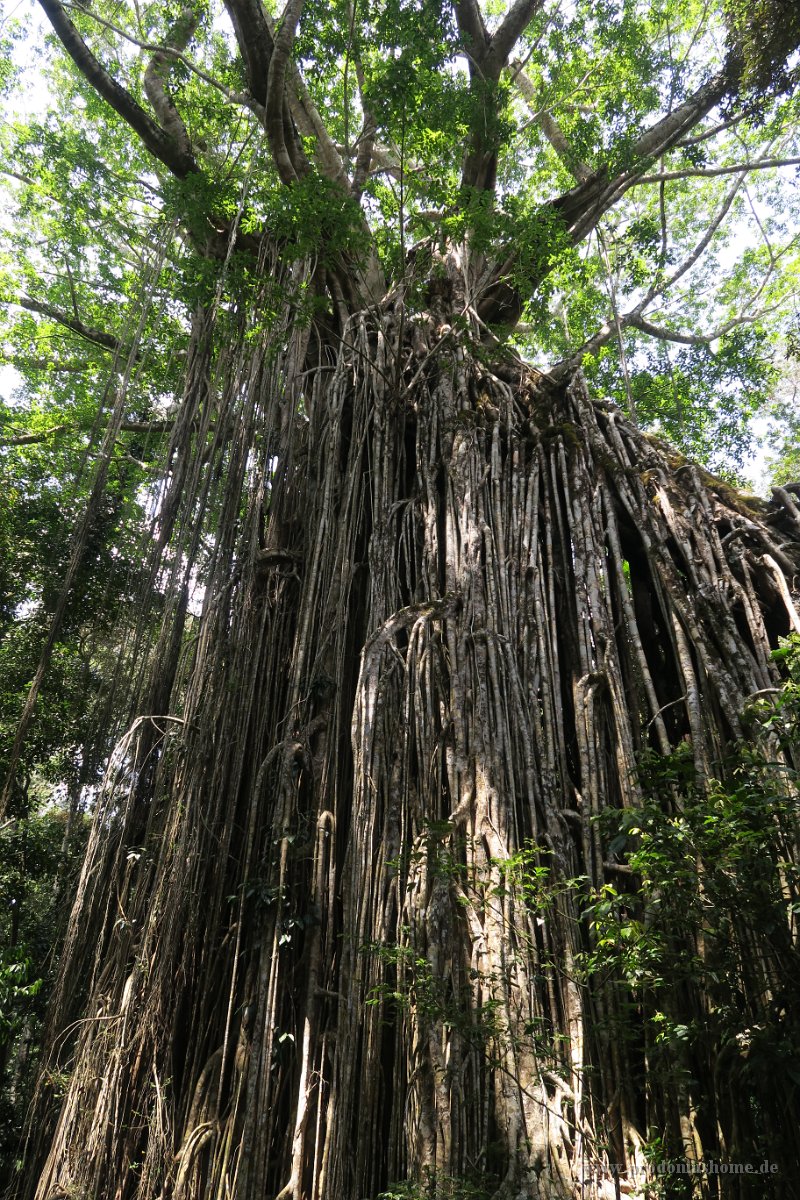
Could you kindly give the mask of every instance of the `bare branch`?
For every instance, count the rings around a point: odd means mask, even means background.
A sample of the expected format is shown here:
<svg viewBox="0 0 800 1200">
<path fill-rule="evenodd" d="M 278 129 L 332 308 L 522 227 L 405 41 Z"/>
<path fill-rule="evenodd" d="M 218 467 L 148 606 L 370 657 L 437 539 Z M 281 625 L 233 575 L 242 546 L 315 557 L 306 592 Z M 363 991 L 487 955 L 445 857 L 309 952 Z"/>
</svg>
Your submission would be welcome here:
<svg viewBox="0 0 800 1200">
<path fill-rule="evenodd" d="M 301 135 L 313 139 L 313 158 L 322 173 L 328 178 L 341 185 L 345 190 L 349 190 L 349 183 L 343 161 L 321 118 L 298 68 L 291 61 L 288 66 L 288 85 L 287 92 L 290 111 Z"/>
<path fill-rule="evenodd" d="M 84 8 L 78 3 L 63 1 L 64 9 L 76 9 L 95 23 L 122 38 L 132 45 L 153 55 L 159 54 L 175 63 L 179 63 L 194 75 L 218 92 L 229 102 L 238 106 L 248 108 L 258 116 L 263 116 L 263 105 L 259 105 L 250 93 L 234 92 L 219 80 L 206 71 L 184 53 L 173 46 L 157 44 L 137 38 L 128 31 L 101 16 L 97 12 Z M 149 186 L 141 180 L 142 186 Z"/>
<path fill-rule="evenodd" d="M 689 168 L 643 175 L 631 181 L 630 187 L 698 177 L 716 177 L 743 172 L 749 172 L 800 165 L 800 157 L 787 157 L 783 158 L 766 158 L 754 161 L 734 164 L 722 167 L 710 168 Z"/>
<path fill-rule="evenodd" d="M 108 351 L 114 352 L 127 353 L 126 349 L 116 337 L 102 330 L 87 325 L 76 315 L 70 316 L 53 306 L 26 296 L 21 296 L 5 302 L 18 306 L 46 317 L 77 334 L 86 340 Z"/>
<path fill-rule="evenodd" d="M 275 37 L 272 54 L 270 58 L 265 105 L 265 127 L 275 165 L 282 180 L 289 184 L 298 178 L 298 172 L 287 143 L 286 114 L 286 79 L 290 56 L 303 6 L 303 0 L 288 0 L 279 29 Z"/>
<path fill-rule="evenodd" d="M 147 114 L 130 93 L 125 90 L 105 69 L 89 48 L 67 14 L 59 0 L 37 0 L 65 49 L 85 78 L 138 135 L 146 148 L 176 176 L 181 179 L 199 169 L 192 154 L 176 143 L 173 137 Z"/>
<path fill-rule="evenodd" d="M 66 13 L 61 0 L 38 0 L 65 49 L 85 78 L 138 135 L 146 149 L 180 179 L 201 171 L 199 165 L 189 149 L 151 118 L 132 96 L 107 72 L 86 44 Z M 220 239 L 230 235 L 231 224 L 226 218 L 215 215 L 212 211 L 207 214 L 210 240 L 202 246 L 205 253 L 220 253 Z M 259 243 L 257 236 L 237 231 L 236 236 L 237 248 L 257 252 Z"/>
<path fill-rule="evenodd" d="M 516 43 L 533 18 L 542 7 L 544 0 L 516 0 L 504 18 L 496 33 L 491 37 L 486 62 L 489 76 L 498 80 Z"/>
<path fill-rule="evenodd" d="M 512 49 L 524 29 L 541 6 L 543 0 L 516 0 L 493 36 L 488 35 L 476 0 L 456 0 L 454 7 L 459 29 L 467 45 L 472 89 L 485 107 L 496 109 L 499 101 L 493 90 L 500 78 Z M 491 132 L 496 123 L 497 113 L 487 112 L 485 121 L 474 121 L 462 168 L 462 187 L 491 193 L 495 190 L 499 147 L 497 133 Z"/>
<path fill-rule="evenodd" d="M 623 328 L 617 300 L 617 289 L 615 279 L 615 273 L 612 269 L 607 245 L 602 228 L 602 224 L 598 224 L 597 237 L 606 269 L 606 277 L 609 295 L 617 338 L 620 360 L 631 419 L 636 423 L 637 419 L 635 400 L 632 392 L 625 343 L 622 335 Z M 620 274 L 616 272 L 618 280 Z"/>
<path fill-rule="evenodd" d="M 66 424 L 59 424 L 51 427 L 47 430 L 34 433 L 23 434 L 11 437 L 7 437 L 0 434 L 0 448 L 24 446 L 43 443 L 60 432 L 68 428 Z"/>
<path fill-rule="evenodd" d="M 723 202 L 698 243 L 671 275 L 663 277 L 651 286 L 644 298 L 631 310 L 624 314 L 615 314 L 614 325 L 606 324 L 567 361 L 574 366 L 579 364 L 586 355 L 594 353 L 625 328 L 632 327 L 652 337 L 691 346 L 707 345 L 740 325 L 751 324 L 763 315 L 740 316 L 729 321 L 708 334 L 687 334 L 648 322 L 643 314 L 656 297 L 673 287 L 675 283 L 691 270 L 710 244 L 725 219 L 738 192 L 743 185 L 744 174 L 728 192 Z"/>
<path fill-rule="evenodd" d="M 244 64 L 252 101 L 250 105 L 266 130 L 267 126 L 266 104 L 268 83 L 277 34 L 273 20 L 257 0 L 225 0 L 225 6 L 231 21 Z M 292 117 L 301 135 L 314 140 L 314 159 L 323 174 L 346 188 L 348 184 L 343 162 L 313 101 L 298 69 L 288 56 L 283 68 L 285 81 L 288 85 L 285 94 Z M 275 132 L 280 146 L 285 149 L 292 172 L 291 180 L 308 167 L 298 149 L 282 99 L 282 111 L 273 114 Z M 277 104 L 278 96 L 274 95 L 272 104 Z"/>
<path fill-rule="evenodd" d="M 557 122 L 549 112 L 542 110 L 535 117 L 537 123 L 547 139 L 562 161 L 578 182 L 584 182 L 592 175 L 591 168 L 576 156 L 563 132 Z"/>
<path fill-rule="evenodd" d="M 722 100 L 729 90 L 729 80 L 726 72 L 719 72 L 703 85 L 681 105 L 645 131 L 632 147 L 632 155 L 639 160 L 658 157 L 670 149 L 709 112 Z"/>
<path fill-rule="evenodd" d="M 357 143 L 358 150 L 353 172 L 352 191 L 355 198 L 360 201 L 372 166 L 374 145 L 377 135 L 377 124 L 366 98 L 365 76 L 362 64 L 357 59 L 354 64 L 363 116 L 362 128 Z M 351 19 L 350 38 L 352 44 L 356 12 L 355 4 L 350 4 Z"/>
<path fill-rule="evenodd" d="M 574 244 L 582 240 L 596 225 L 601 216 L 643 177 L 649 161 L 668 152 L 691 127 L 711 110 L 725 96 L 728 85 L 725 77 L 721 72 L 702 87 L 685 103 L 651 127 L 631 147 L 630 157 L 634 165 L 611 179 L 605 167 L 597 171 L 584 182 L 551 202 L 549 206 L 560 215 L 565 223 Z"/>
<path fill-rule="evenodd" d="M 80 374 L 95 369 L 96 364 L 88 359 L 63 360 L 14 355 L 7 355 L 0 352 L 0 363 L 11 367 L 20 372 L 29 371 L 38 371 L 51 374 Z"/>
<path fill-rule="evenodd" d="M 73 313 L 76 318 L 79 316 L 77 298 L 73 275 L 68 262 L 65 262 L 65 266 L 70 294 Z"/>
<path fill-rule="evenodd" d="M 402 176 L 417 175 L 424 175 L 426 171 L 425 166 L 414 160 L 407 158 L 401 164 L 399 148 L 392 146 L 387 146 L 373 141 L 371 148 L 371 161 L 369 171 L 370 175 L 388 174 L 399 181 Z M 344 153 L 348 150 L 343 146 L 337 146 L 337 152 Z M 355 145 L 360 151 L 361 135 Z"/>
<path fill-rule="evenodd" d="M 766 229 L 762 221 L 749 190 L 745 184 L 744 192 L 754 220 L 758 228 L 769 259 L 769 266 L 752 301 L 756 301 L 766 287 L 768 282 L 777 270 L 780 253 L 776 254 Z"/>
<path fill-rule="evenodd" d="M 244 64 L 249 90 L 256 101 L 263 109 L 266 99 L 267 84 L 273 41 L 264 10 L 259 0 L 224 0 Z"/>
<path fill-rule="evenodd" d="M 62 423 L 39 432 L 22 434 L 11 437 L 5 437 L 0 432 L 0 448 L 18 447 L 44 443 L 57 434 L 66 431 L 76 433 L 82 431 L 80 426 L 71 426 Z M 170 433 L 174 427 L 174 421 L 155 421 L 151 422 L 133 421 L 123 421 L 120 426 L 120 432 L 155 434 Z"/>
<path fill-rule="evenodd" d="M 585 182 L 592 174 L 590 167 L 579 159 L 573 150 L 555 118 L 547 110 L 538 108 L 535 87 L 519 61 L 515 59 L 508 68 L 513 80 L 524 100 L 533 120 L 540 128 L 560 159 L 578 182 Z"/>
<path fill-rule="evenodd" d="M 358 140 L 358 152 L 355 164 L 352 183 L 352 190 L 355 197 L 360 199 L 372 166 L 376 132 L 376 125 L 371 113 L 365 110 L 362 132 Z"/>
<path fill-rule="evenodd" d="M 739 113 L 729 119 L 723 121 L 716 124 L 709 129 L 700 133 L 682 139 L 677 145 L 681 148 L 690 147 L 707 141 L 721 133 L 735 127 L 745 119 L 747 115 L 746 113 Z"/>
<path fill-rule="evenodd" d="M 659 207 L 660 235 L 660 258 L 662 264 L 666 262 L 668 243 L 668 228 L 665 185 L 662 184 L 659 189 L 658 199 Z"/>
<path fill-rule="evenodd" d="M 741 174 L 725 197 L 719 209 L 693 250 L 673 273 L 662 281 L 657 289 L 652 289 L 648 294 L 646 303 L 650 302 L 655 296 L 670 288 L 692 268 L 700 258 L 710 244 L 728 214 L 735 198 L 744 183 L 745 175 Z"/>
<path fill-rule="evenodd" d="M 298 142 L 293 122 L 302 136 L 313 140 L 313 158 L 323 175 L 337 184 L 348 196 L 352 192 L 341 156 L 314 104 L 299 70 L 290 57 L 304 0 L 288 0 L 279 28 L 275 25 L 258 0 L 225 0 L 225 6 L 231 20 L 246 70 L 250 89 L 256 101 L 263 106 L 260 114 L 277 170 L 284 183 L 292 183 L 311 168 Z M 373 244 L 363 268 L 355 268 L 363 295 L 373 301 L 383 294 L 385 285 Z"/>
<path fill-rule="evenodd" d="M 454 7 L 458 28 L 465 41 L 465 48 L 470 54 L 471 62 L 481 63 L 489 45 L 489 38 L 477 0 L 456 0 Z"/>
<path fill-rule="evenodd" d="M 568 375 L 583 363 L 586 357 L 594 354 L 620 334 L 620 330 L 632 328 L 656 340 L 694 347 L 707 346 L 723 337 L 734 329 L 753 325 L 773 310 L 774 306 L 749 315 L 740 315 L 705 333 L 686 333 L 648 321 L 641 314 L 638 307 L 620 316 L 618 320 L 607 322 L 590 338 L 585 341 L 567 358 L 555 364 L 549 373 L 556 380 Z M 534 328 L 521 324 L 515 330 L 519 333 L 534 332 Z"/>
<path fill-rule="evenodd" d="M 322 173 L 336 184 L 349 196 L 353 193 L 342 159 L 309 93 L 298 67 L 290 58 L 304 0 L 288 0 L 280 27 L 277 31 L 267 16 L 266 20 L 273 42 L 265 107 L 265 127 L 275 163 L 281 177 L 287 185 L 310 169 L 308 161 L 296 142 L 290 116 L 294 118 L 300 133 L 313 139 L 314 160 Z M 351 267 L 352 280 L 361 299 L 375 303 L 385 292 L 385 282 L 374 243 L 362 212 L 361 220 L 370 247 L 362 262 Z"/>
<path fill-rule="evenodd" d="M 555 373 L 579 366 L 585 357 L 596 352 L 626 328 L 633 328 L 655 339 L 690 346 L 708 345 L 737 328 L 754 324 L 778 308 L 777 304 L 761 308 L 755 312 L 748 312 L 761 294 L 765 285 L 763 281 L 756 293 L 742 305 L 739 314 L 706 333 L 687 333 L 648 321 L 643 314 L 655 298 L 669 290 L 690 271 L 708 247 L 725 219 L 736 196 L 744 184 L 747 172 L 743 172 L 729 191 L 697 244 L 672 273 L 657 280 L 638 304 L 625 314 L 614 314 L 614 322 L 605 324 L 572 355 L 554 368 Z M 524 332 L 526 327 L 518 326 L 519 332 Z"/>
<path fill-rule="evenodd" d="M 708 333 L 696 334 L 685 333 L 652 323 L 635 313 L 631 313 L 621 319 L 624 324 L 657 339 L 690 346 L 708 345 L 724 336 L 735 328 L 753 324 L 760 319 L 764 314 L 737 317 L 727 322 Z"/>
<path fill-rule="evenodd" d="M 175 422 L 170 420 L 163 420 L 159 421 L 123 421 L 120 427 L 120 432 L 142 433 L 146 434 L 155 433 L 159 434 L 172 432 L 174 428 Z M 208 428 L 214 429 L 213 424 Z"/>
<path fill-rule="evenodd" d="M 577 245 L 595 228 L 601 218 L 644 174 L 649 162 L 667 152 L 729 92 L 730 85 L 727 75 L 721 72 L 699 88 L 685 103 L 653 125 L 631 146 L 630 157 L 633 165 L 611 179 L 607 167 L 602 167 L 576 186 L 543 206 L 543 216 L 554 213 L 562 221 L 573 245 Z M 509 278 L 517 259 L 517 250 L 512 250 L 506 260 L 496 268 L 486 288 L 478 310 L 480 317 L 490 325 L 498 321 L 515 324 L 522 310 L 522 302 Z M 550 270 L 549 259 L 529 265 L 532 287 L 536 285 Z"/>
</svg>

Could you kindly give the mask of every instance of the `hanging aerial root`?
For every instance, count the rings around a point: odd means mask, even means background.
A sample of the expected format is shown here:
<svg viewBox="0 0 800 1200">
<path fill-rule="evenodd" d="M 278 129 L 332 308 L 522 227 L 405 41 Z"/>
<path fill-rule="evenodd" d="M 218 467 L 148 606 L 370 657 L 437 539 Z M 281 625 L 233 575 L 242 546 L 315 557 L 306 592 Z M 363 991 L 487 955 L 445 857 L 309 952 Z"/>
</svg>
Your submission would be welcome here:
<svg viewBox="0 0 800 1200">
<path fill-rule="evenodd" d="M 619 913 L 638 904 L 632 869 L 610 846 L 603 814 L 653 810 L 642 763 L 689 750 L 698 787 L 712 778 L 740 733 L 747 698 L 780 684 L 770 649 L 795 626 L 800 550 L 795 508 L 780 494 L 760 511 L 632 427 L 616 409 L 592 401 L 580 375 L 558 390 L 510 358 L 487 366 L 452 315 L 403 313 L 397 300 L 350 320 L 333 361 L 322 333 L 282 326 L 268 343 L 245 335 L 198 404 L 214 401 L 228 440 L 216 439 L 202 470 L 192 459 L 163 510 L 172 525 L 162 551 L 180 588 L 202 571 L 202 614 L 183 609 L 185 626 L 165 681 L 162 655 L 143 678 L 134 716 L 173 716 L 168 738 L 142 721 L 101 798 L 68 937 L 40 1087 L 30 1169 L 18 1195 L 46 1200 L 53 1190 L 123 1199 L 364 1200 L 405 1179 L 441 1198 L 473 1186 L 498 1200 L 614 1196 L 611 1163 L 628 1183 L 646 1168 L 646 1145 L 656 1127 L 681 1154 L 709 1155 L 753 1114 L 725 1110 L 710 1068 L 684 1057 L 674 1078 L 654 1069 L 645 1010 L 620 971 L 591 972 L 600 939 L 597 904 L 613 893 Z M 763 971 L 747 968 L 748 1003 L 764 1005 Z M 701 987 L 684 979 L 684 1010 L 708 1011 Z M 154 644 L 175 646 L 174 605 Z M 681 791 L 669 785 L 663 812 L 680 811 Z M 782 970 L 796 951 L 780 944 Z"/>
</svg>

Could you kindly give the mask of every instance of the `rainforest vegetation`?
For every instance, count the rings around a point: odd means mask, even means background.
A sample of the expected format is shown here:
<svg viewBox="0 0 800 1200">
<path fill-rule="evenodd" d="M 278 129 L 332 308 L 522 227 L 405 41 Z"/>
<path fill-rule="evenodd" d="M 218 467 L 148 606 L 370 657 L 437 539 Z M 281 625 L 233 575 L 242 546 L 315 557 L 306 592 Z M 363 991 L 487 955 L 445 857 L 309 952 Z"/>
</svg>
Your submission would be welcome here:
<svg viewBox="0 0 800 1200">
<path fill-rule="evenodd" d="M 11 0 L 0 17 L 2 222 L 0 228 L 0 1185 L 10 1200 L 616 1200 L 621 1196 L 795 1200 L 800 1194 L 800 502 L 797 387 L 800 353 L 800 8 L 790 0 L 285 0 Z M 772 484 L 759 496 L 747 480 L 758 448 Z"/>
</svg>

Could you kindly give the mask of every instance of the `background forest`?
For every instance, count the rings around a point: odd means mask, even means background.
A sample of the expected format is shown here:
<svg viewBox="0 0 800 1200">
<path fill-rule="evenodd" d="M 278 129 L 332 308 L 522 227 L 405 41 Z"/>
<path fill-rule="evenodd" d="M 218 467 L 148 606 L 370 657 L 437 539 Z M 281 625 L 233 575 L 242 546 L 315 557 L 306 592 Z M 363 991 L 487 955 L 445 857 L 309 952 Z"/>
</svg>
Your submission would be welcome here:
<svg viewBox="0 0 800 1200">
<path fill-rule="evenodd" d="M 356 1200 L 702 1196 L 800 1197 L 800 891 L 797 796 L 800 702 L 800 290 L 800 11 L 792 0 L 333 0 L 188 0 L 6 0 L 1 19 L 0 235 L 0 1186 L 13 1198 Z M 770 1166 L 756 1178 L 705 1173 L 709 1161 Z"/>
</svg>

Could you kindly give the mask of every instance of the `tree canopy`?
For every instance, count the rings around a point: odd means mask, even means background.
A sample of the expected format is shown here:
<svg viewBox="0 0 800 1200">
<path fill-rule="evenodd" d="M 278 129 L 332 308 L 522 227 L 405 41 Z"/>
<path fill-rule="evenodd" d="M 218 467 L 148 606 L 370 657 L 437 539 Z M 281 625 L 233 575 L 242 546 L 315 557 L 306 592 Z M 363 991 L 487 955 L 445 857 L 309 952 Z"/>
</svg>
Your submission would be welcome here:
<svg viewBox="0 0 800 1200">
<path fill-rule="evenodd" d="M 287 259 L 313 256 L 317 270 L 307 303 L 326 308 L 374 301 L 411 274 L 409 253 L 416 245 L 440 246 L 470 236 L 470 303 L 483 321 L 540 366 L 580 362 L 644 422 L 654 422 L 693 453 L 736 464 L 748 439 L 748 413 L 766 403 L 795 319 L 797 118 L 794 6 L 678 3 L 516 4 L 480 10 L 477 4 L 296 4 L 279 15 L 256 3 L 112 6 L 49 2 L 40 6 L 66 55 L 27 48 L 21 80 L 39 70 L 60 109 L 10 121 L 4 134 L 7 190 L 15 227 L 7 232 L 4 296 L 8 317 L 4 356 L 30 379 L 42 425 L 81 425 L 81 393 L 124 344 L 132 296 L 140 284 L 143 249 L 158 222 L 177 220 L 161 294 L 144 337 L 139 387 L 147 417 L 148 369 L 156 375 L 162 397 L 180 359 L 182 317 L 214 282 L 209 260 L 231 254 L 245 277 L 265 232 Z M 15 86 L 13 45 L 26 44 L 22 24 L 10 17 L 3 32 L 10 52 L 5 92 Z M 34 414 L 19 412 L 8 434 L 37 432 Z M 643 389 L 641 373 L 661 382 Z"/>
</svg>

